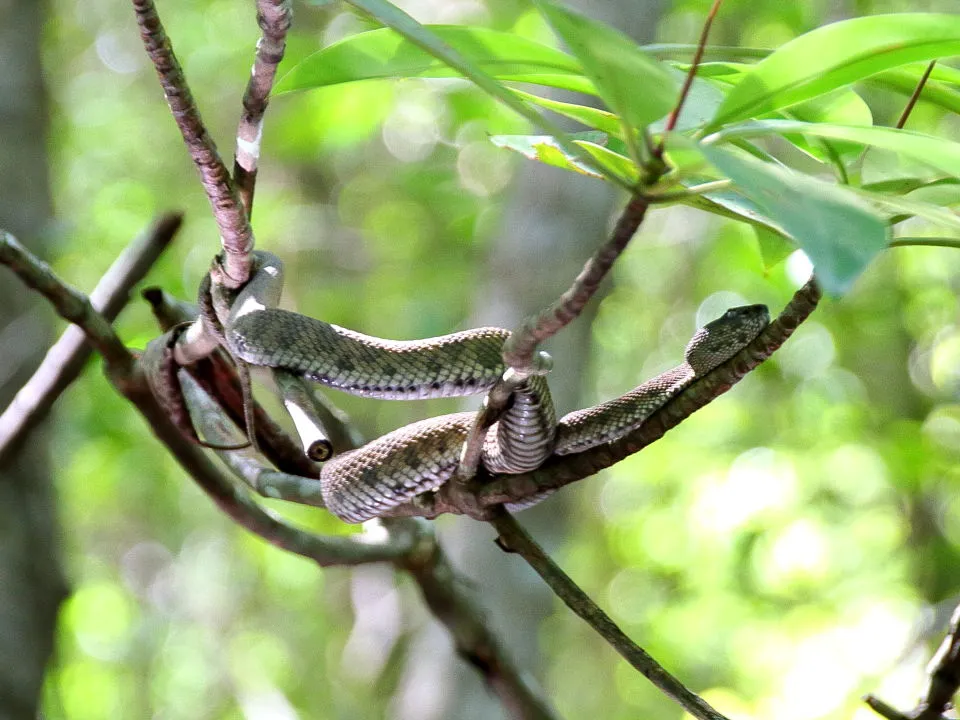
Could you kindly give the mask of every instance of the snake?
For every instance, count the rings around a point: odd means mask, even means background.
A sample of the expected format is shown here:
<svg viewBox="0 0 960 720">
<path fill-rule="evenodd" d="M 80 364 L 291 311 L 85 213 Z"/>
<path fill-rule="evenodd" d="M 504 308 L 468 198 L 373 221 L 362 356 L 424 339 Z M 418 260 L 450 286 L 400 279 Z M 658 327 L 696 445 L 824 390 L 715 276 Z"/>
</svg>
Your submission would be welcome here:
<svg viewBox="0 0 960 720">
<path fill-rule="evenodd" d="M 217 282 L 217 261 L 200 290 L 202 317 L 240 363 L 284 370 L 357 396 L 387 399 L 413 399 L 474 395 L 491 389 L 507 373 L 501 350 L 511 331 L 500 328 L 483 327 L 427 339 L 409 341 L 380 339 L 277 307 L 283 290 L 282 261 L 269 252 L 255 251 L 252 279 L 237 291 Z M 738 353 L 769 324 L 769 312 L 764 304 L 733 307 L 697 331 L 686 346 L 683 362 L 610 401 L 569 413 L 558 420 L 544 376 L 551 366 L 549 356 L 540 352 L 531 368 L 525 368 L 507 409 L 486 433 L 480 461 L 490 473 L 523 473 L 537 468 L 548 456 L 570 454 L 616 440 L 639 428 L 648 417 L 695 381 Z M 420 494 L 435 490 L 451 479 L 457 471 L 461 450 L 477 412 L 461 412 L 425 419 L 394 430 L 358 448 L 333 457 L 323 464 L 319 478 L 326 507 L 345 522 L 358 523 L 377 517 Z"/>
</svg>

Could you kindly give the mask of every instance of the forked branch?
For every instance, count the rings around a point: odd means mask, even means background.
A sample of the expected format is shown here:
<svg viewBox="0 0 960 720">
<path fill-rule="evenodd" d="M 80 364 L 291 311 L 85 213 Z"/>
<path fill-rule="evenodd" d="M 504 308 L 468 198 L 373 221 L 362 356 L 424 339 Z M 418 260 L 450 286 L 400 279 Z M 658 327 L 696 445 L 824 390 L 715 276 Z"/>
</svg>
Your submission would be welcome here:
<svg viewBox="0 0 960 720">
<path fill-rule="evenodd" d="M 0 416 L 0 460 L 40 422 L 60 396 L 78 376 L 93 350 L 78 327 L 69 326 L 50 349 L 33 375 L 24 385 Z M 140 282 L 173 238 L 183 221 L 179 213 L 169 213 L 160 217 L 125 249 L 103 276 L 90 296 L 91 303 L 109 323 L 113 321 L 128 302 L 131 289 Z"/>
<path fill-rule="evenodd" d="M 210 203 L 221 237 L 221 242 L 225 256 L 223 268 L 235 288 L 247 282 L 251 268 L 254 237 L 248 219 L 230 176 L 204 123 L 152 0 L 132 0 L 142 40 L 148 55 L 156 70 L 168 104 L 193 161 L 200 175 L 202 185 Z"/>
<path fill-rule="evenodd" d="M 243 98 L 243 111 L 237 132 L 233 179 L 248 217 L 252 217 L 252 209 L 261 143 L 264 117 L 277 69 L 285 53 L 286 35 L 292 22 L 292 9 L 290 0 L 257 0 L 257 21 L 263 33 L 257 45 L 255 60 Z"/>
</svg>

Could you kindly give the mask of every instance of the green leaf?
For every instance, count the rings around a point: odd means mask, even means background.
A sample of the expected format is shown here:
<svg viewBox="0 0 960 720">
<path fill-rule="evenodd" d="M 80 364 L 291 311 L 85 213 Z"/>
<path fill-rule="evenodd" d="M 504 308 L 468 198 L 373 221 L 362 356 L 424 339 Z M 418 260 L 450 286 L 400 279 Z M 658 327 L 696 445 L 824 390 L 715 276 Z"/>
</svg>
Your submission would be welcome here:
<svg viewBox="0 0 960 720">
<path fill-rule="evenodd" d="M 559 146 L 553 137 L 538 135 L 495 135 L 490 138 L 494 145 L 514 151 L 530 159 L 549 165 L 577 173 L 599 178 L 605 177 L 592 167 L 586 165 L 578 158 L 572 157 Z M 606 133 L 588 131 L 571 135 L 577 145 L 594 158 L 597 164 L 634 182 L 639 178 L 636 168 L 630 159 L 603 146 L 606 141 Z"/>
<path fill-rule="evenodd" d="M 275 92 L 280 93 L 379 78 L 426 77 L 436 78 L 462 75 L 430 52 L 407 39 L 391 28 L 381 28 L 348 37 L 312 54 L 293 67 L 277 84 Z M 582 77 L 583 71 L 576 59 L 561 51 L 514 34 L 464 26 L 435 25 L 425 27 L 462 56 L 493 77 L 522 80 L 531 75 L 565 76 L 570 75 Z"/>
<path fill-rule="evenodd" d="M 565 133 L 516 96 L 512 91 L 504 86 L 474 63 L 400 9 L 386 0 L 346 0 L 350 5 L 370 14 L 400 34 L 409 41 L 469 79 L 482 90 L 553 136 L 555 141 L 570 157 L 579 157 L 580 161 L 594 169 L 608 179 L 626 189 L 632 190 L 630 182 L 619 176 L 611 174 L 608 168 L 596 162 L 591 154 L 584 152 L 567 137 Z"/>
<path fill-rule="evenodd" d="M 715 116 L 712 127 L 760 115 L 815 97 L 897 66 L 912 62 L 960 54 L 960 15 L 909 13 L 862 17 L 834 23 L 817 29 L 794 39 L 754 66 L 729 94 Z"/>
<path fill-rule="evenodd" d="M 591 81 L 580 75 L 530 74 L 521 76 L 505 75 L 500 76 L 501 81 L 515 81 L 555 88 L 599 97 L 599 93 Z"/>
<path fill-rule="evenodd" d="M 602 145 L 587 141 L 575 140 L 576 144 L 588 152 L 597 162 L 611 171 L 635 183 L 639 181 L 639 175 L 636 166 L 630 158 Z"/>
<path fill-rule="evenodd" d="M 911 177 L 900 177 L 898 178 L 890 178 L 861 185 L 862 189 L 873 192 L 888 194 L 906 194 L 918 189 L 942 185 L 957 185 L 960 181 L 954 178 L 938 178 L 934 179 Z"/>
<path fill-rule="evenodd" d="M 613 136 L 622 138 L 622 128 L 619 118 L 612 113 L 592 107 L 558 101 L 516 90 L 516 94 L 525 100 L 565 117 L 572 119 Z"/>
<path fill-rule="evenodd" d="M 529 159 L 566 170 L 593 177 L 602 178 L 602 175 L 592 168 L 566 155 L 553 137 L 540 135 L 494 135 L 489 138 L 494 145 L 516 152 Z"/>
<path fill-rule="evenodd" d="M 741 192 L 757 204 L 763 213 L 784 229 L 809 256 L 826 291 L 839 295 L 844 293 L 875 255 L 885 248 L 888 242 L 888 230 L 885 222 L 858 197 L 845 189 L 761 162 L 744 154 L 704 144 L 701 149 L 707 159 L 730 178 Z"/>
<path fill-rule="evenodd" d="M 782 237 L 787 237 L 785 231 L 768 218 L 763 215 L 752 201 L 732 191 L 725 191 L 692 196 L 679 200 L 682 204 L 702 210 L 725 218 L 747 223 L 756 229 L 768 231 Z"/>
<path fill-rule="evenodd" d="M 888 222 L 897 223 L 913 217 L 919 217 L 943 227 L 951 228 L 956 231 L 960 231 L 960 217 L 954 212 L 946 208 L 917 199 L 873 192 L 859 188 L 849 188 L 853 191 L 887 215 Z"/>
<path fill-rule="evenodd" d="M 920 74 L 906 68 L 896 68 L 876 75 L 868 79 L 868 83 L 886 89 L 898 92 L 908 97 L 912 95 L 918 83 Z M 920 98 L 920 102 L 933 104 L 953 113 L 960 113 L 960 93 L 943 83 L 931 80 L 925 84 Z"/>
<path fill-rule="evenodd" d="M 764 227 L 754 227 L 761 258 L 765 269 L 769 270 L 792 254 L 793 248 L 790 242 L 781 234 Z"/>
<path fill-rule="evenodd" d="M 533 0 L 536 6 L 582 64 L 585 75 L 591 80 L 610 109 L 632 127 L 645 126 L 668 113 L 677 99 L 678 87 L 667 68 L 644 52 L 630 39 L 617 30 L 546 0 Z"/>
<path fill-rule="evenodd" d="M 793 133 L 832 139 L 843 140 L 884 149 L 928 164 L 954 176 L 960 174 L 960 143 L 912 131 L 881 127 L 850 126 L 825 123 L 808 123 L 797 121 L 771 119 L 760 120 L 729 127 L 704 139 L 707 144 L 738 138 L 742 138 Z"/>
<path fill-rule="evenodd" d="M 704 49 L 704 58 L 763 58 L 768 56 L 774 51 L 764 48 L 707 45 Z M 659 44 L 640 45 L 641 50 L 656 57 L 670 58 L 675 57 L 690 57 L 694 55 L 699 46 L 692 44 L 678 44 L 663 43 Z"/>
</svg>

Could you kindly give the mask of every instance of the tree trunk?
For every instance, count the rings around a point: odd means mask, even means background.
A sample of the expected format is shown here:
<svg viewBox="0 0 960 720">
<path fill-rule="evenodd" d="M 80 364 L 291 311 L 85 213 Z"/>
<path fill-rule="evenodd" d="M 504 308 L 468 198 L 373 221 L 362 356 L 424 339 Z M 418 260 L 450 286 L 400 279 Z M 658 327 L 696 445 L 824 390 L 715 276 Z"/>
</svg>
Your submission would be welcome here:
<svg viewBox="0 0 960 720">
<path fill-rule="evenodd" d="M 43 429 L 34 433 L 0 467 L 0 715 L 6 720 L 33 720 L 38 714 L 44 672 L 53 648 L 57 611 L 66 591 L 60 564 L 58 531 Z M 39 47 L 45 6 L 35 0 L 14 0 L 0 5 L 0 137 L 0 225 L 36 251 L 51 214 L 46 152 L 46 112 Z M 41 360 L 48 336 L 49 318 L 41 301 L 5 272 L 0 285 L 0 407 L 5 407 Z"/>
</svg>

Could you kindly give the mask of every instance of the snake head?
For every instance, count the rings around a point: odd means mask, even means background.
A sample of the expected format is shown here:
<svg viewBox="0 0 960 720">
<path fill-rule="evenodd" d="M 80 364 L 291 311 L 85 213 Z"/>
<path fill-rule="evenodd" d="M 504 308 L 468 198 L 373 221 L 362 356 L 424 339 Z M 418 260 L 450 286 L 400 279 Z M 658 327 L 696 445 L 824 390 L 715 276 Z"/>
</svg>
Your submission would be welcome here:
<svg viewBox="0 0 960 720">
<path fill-rule="evenodd" d="M 721 317 L 708 323 L 695 334 L 686 348 L 685 357 L 697 376 L 708 372 L 720 364 L 730 359 L 758 336 L 769 323 L 769 311 L 765 305 L 757 304 L 728 309 Z"/>
</svg>

